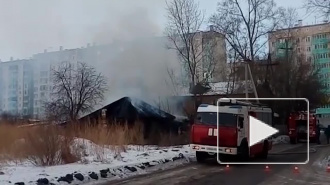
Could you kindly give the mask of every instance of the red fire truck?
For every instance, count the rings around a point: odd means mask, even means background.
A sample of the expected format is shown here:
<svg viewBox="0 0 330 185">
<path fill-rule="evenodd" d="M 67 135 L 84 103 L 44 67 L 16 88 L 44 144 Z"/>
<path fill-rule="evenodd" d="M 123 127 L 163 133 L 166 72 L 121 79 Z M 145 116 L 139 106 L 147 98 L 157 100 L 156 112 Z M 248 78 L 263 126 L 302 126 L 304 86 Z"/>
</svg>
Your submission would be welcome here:
<svg viewBox="0 0 330 185">
<path fill-rule="evenodd" d="M 309 127 L 309 138 L 310 142 L 315 142 L 316 140 L 316 126 L 317 118 L 315 113 L 309 113 L 309 123 L 307 124 L 308 113 L 306 112 L 294 112 L 290 114 L 288 122 L 288 134 L 290 138 L 290 142 L 291 144 L 295 144 L 297 143 L 301 140 L 307 140 L 307 127 Z"/>
<path fill-rule="evenodd" d="M 265 106 L 239 101 L 232 99 L 221 99 L 219 106 L 203 104 L 198 107 L 196 120 L 191 129 L 191 149 L 196 152 L 196 157 L 198 162 L 203 162 L 206 158 L 216 157 L 217 152 L 222 155 L 235 155 L 246 161 L 250 157 L 258 156 L 263 158 L 267 158 L 268 152 L 272 147 L 272 140 L 266 139 L 250 147 L 248 146 L 249 136 L 249 116 L 252 116 L 270 125 L 272 124 L 273 115 L 271 109 Z M 217 137 L 219 146 L 218 151 L 217 148 Z M 218 120 L 218 127 L 217 124 L 217 118 Z"/>
</svg>

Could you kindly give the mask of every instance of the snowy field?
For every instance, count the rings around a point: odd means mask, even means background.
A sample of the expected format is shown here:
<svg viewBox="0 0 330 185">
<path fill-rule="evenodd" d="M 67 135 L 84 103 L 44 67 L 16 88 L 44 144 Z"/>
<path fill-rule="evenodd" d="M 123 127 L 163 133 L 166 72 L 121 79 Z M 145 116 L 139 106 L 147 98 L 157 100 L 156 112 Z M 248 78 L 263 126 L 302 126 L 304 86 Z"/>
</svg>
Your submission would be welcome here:
<svg viewBox="0 0 330 185">
<path fill-rule="evenodd" d="M 39 180 L 39 185 L 51 183 L 58 184 L 79 184 L 83 184 L 95 182 L 99 182 L 101 179 L 122 178 L 133 175 L 146 173 L 148 168 L 162 168 L 170 163 L 175 165 L 179 165 L 183 163 L 187 163 L 192 156 L 188 145 L 173 147 L 141 146 L 126 146 L 126 151 L 122 152 L 114 152 L 114 149 L 100 147 L 90 141 L 76 138 L 75 143 L 81 147 L 85 148 L 83 156 L 82 160 L 76 163 L 70 164 L 47 167 L 36 167 L 27 161 L 19 162 L 8 162 L 5 164 L 0 164 L 0 185 L 14 184 L 18 182 L 24 182 L 24 184 L 33 185 Z"/>
<path fill-rule="evenodd" d="M 85 150 L 84 151 L 82 159 L 78 162 L 70 164 L 46 167 L 34 167 L 29 161 L 15 162 L 17 161 L 8 162 L 4 164 L 0 164 L 0 185 L 14 184 L 18 182 L 24 182 L 25 185 L 35 185 L 38 180 L 39 185 L 52 183 L 57 185 L 68 184 L 92 184 L 107 180 L 129 177 L 129 176 L 147 173 L 157 170 L 160 170 L 188 163 L 195 158 L 188 145 L 168 147 L 148 146 L 126 146 L 124 152 L 115 152 L 114 148 L 105 147 L 105 148 L 99 146 L 85 139 L 76 139 L 74 143 Z M 274 144 L 281 144 L 290 142 L 288 136 L 280 136 L 273 139 Z"/>
</svg>

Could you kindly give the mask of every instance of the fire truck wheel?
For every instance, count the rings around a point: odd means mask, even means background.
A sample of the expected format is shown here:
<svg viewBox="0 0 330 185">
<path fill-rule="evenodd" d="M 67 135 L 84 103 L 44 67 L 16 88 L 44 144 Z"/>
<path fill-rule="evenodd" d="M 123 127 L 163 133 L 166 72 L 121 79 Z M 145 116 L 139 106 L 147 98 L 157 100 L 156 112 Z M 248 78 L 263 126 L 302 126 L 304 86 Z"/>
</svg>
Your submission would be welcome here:
<svg viewBox="0 0 330 185">
<path fill-rule="evenodd" d="M 261 154 L 260 153 L 260 158 L 265 159 L 267 159 L 268 155 L 268 141 L 265 141 L 263 146 L 263 150 Z"/>
<path fill-rule="evenodd" d="M 314 138 L 310 138 L 309 142 L 310 140 L 310 143 L 317 143 L 317 142 L 316 138 L 312 137 Z"/>
<path fill-rule="evenodd" d="M 204 152 L 196 152 L 196 158 L 197 162 L 202 163 L 208 158 L 208 153 Z"/>
<path fill-rule="evenodd" d="M 296 137 L 291 137 L 290 140 L 290 144 L 297 144 L 297 142 L 298 142 Z"/>
<path fill-rule="evenodd" d="M 247 142 L 242 142 L 239 148 L 239 154 L 240 152 L 239 156 L 242 161 L 247 161 L 249 158 L 249 148 Z"/>
</svg>

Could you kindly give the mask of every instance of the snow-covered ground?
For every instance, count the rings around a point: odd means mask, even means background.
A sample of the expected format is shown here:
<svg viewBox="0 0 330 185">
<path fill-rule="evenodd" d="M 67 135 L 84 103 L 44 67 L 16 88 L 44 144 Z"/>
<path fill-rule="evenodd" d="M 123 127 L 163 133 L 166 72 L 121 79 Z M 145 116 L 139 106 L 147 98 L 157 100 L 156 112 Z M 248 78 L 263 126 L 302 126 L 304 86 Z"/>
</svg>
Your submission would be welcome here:
<svg viewBox="0 0 330 185">
<path fill-rule="evenodd" d="M 279 144 L 286 144 L 290 142 L 290 139 L 288 135 L 281 135 L 275 138 L 272 139 L 274 140 L 272 140 L 274 145 Z"/>
<path fill-rule="evenodd" d="M 62 181 L 69 181 L 73 180 L 71 184 L 79 184 L 97 182 L 96 178 L 100 179 L 105 178 L 109 180 L 109 178 L 121 178 L 136 174 L 146 173 L 149 167 L 163 166 L 166 164 L 173 163 L 180 164 L 188 162 L 193 156 L 189 149 L 188 145 L 173 147 L 141 146 L 126 146 L 126 151 L 120 152 L 120 156 L 113 148 L 103 148 L 87 140 L 81 139 L 76 139 L 74 143 L 80 147 L 85 149 L 83 155 L 82 160 L 76 163 L 70 164 L 46 167 L 36 167 L 27 161 L 16 163 L 18 162 L 8 162 L 5 164 L 0 164 L 0 185 L 14 184 L 18 182 L 23 182 L 29 185 L 35 185 L 37 180 L 42 181 L 46 184 L 47 180 L 51 183 L 58 184 L 69 184 Z"/>
<path fill-rule="evenodd" d="M 328 166 L 330 166 L 330 156 L 328 156 L 320 160 L 315 161 L 313 164 L 314 165 L 315 165 L 323 169 L 324 169 Z"/>
<path fill-rule="evenodd" d="M 38 178 L 40 182 L 46 182 L 48 181 L 55 184 L 69 184 L 63 181 L 72 181 L 72 184 L 93 184 L 93 182 L 99 183 L 100 180 L 104 179 L 108 180 L 112 178 L 122 178 L 134 175 L 151 172 L 152 170 L 163 169 L 189 162 L 190 160 L 194 160 L 194 155 L 191 151 L 188 145 L 168 147 L 148 146 L 126 146 L 124 151 L 118 155 L 114 146 L 110 147 L 102 147 L 97 145 L 90 141 L 83 139 L 75 139 L 74 143 L 75 149 L 80 148 L 82 152 L 80 155 L 84 157 L 78 162 L 70 164 L 45 167 L 35 167 L 28 161 L 19 162 L 11 161 L 0 164 L 0 185 L 14 184 L 18 182 L 23 182 L 27 185 L 35 185 Z M 289 139 L 288 136 L 283 135 L 273 139 L 274 144 L 288 143 Z"/>
</svg>

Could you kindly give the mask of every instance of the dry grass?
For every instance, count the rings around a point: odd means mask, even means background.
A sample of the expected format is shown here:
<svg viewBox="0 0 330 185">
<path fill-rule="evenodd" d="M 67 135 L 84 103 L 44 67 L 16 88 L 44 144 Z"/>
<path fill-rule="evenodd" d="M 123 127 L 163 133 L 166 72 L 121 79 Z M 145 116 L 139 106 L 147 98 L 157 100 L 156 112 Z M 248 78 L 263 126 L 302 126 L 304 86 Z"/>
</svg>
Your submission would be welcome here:
<svg viewBox="0 0 330 185">
<path fill-rule="evenodd" d="M 115 153 L 117 158 L 121 158 L 121 153 L 127 150 L 126 146 L 132 144 L 140 146 L 140 150 L 144 150 L 144 145 L 149 142 L 144 140 L 142 123 L 137 123 L 132 126 L 115 124 L 107 125 L 98 125 L 94 126 L 83 124 L 71 124 L 65 127 L 61 127 L 52 125 L 46 125 L 26 127 L 18 127 L 12 124 L 0 123 L 0 163 L 6 161 L 14 161 L 19 162 L 28 160 L 28 161 L 37 166 L 45 166 L 72 163 L 82 159 L 86 154 L 86 150 L 85 145 L 77 144 L 73 138 L 82 138 L 93 142 L 94 144 L 92 150 L 98 161 L 104 161 L 108 150 L 109 149 Z M 171 134 L 165 134 L 158 132 L 153 132 L 154 136 L 149 137 L 155 143 L 165 146 L 183 144 L 187 143 L 186 135 L 178 136 Z"/>
</svg>

